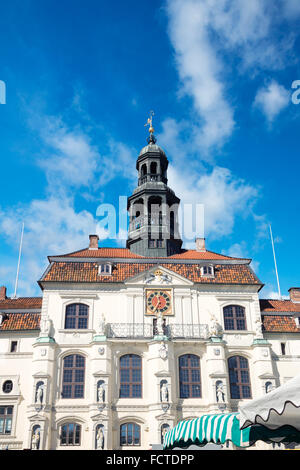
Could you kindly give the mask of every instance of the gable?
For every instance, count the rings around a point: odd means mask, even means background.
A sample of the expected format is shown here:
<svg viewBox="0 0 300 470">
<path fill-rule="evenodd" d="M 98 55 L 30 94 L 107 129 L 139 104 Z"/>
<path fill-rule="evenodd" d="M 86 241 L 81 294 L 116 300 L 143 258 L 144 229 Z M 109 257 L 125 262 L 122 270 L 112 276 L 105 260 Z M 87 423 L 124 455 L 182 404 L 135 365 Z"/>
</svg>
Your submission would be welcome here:
<svg viewBox="0 0 300 470">
<path fill-rule="evenodd" d="M 165 267 L 160 265 L 155 266 L 150 268 L 141 273 L 137 274 L 130 278 L 126 279 L 124 283 L 128 285 L 140 285 L 157 287 L 168 286 L 192 286 L 194 283 L 188 279 L 171 270 L 170 270 Z"/>
</svg>

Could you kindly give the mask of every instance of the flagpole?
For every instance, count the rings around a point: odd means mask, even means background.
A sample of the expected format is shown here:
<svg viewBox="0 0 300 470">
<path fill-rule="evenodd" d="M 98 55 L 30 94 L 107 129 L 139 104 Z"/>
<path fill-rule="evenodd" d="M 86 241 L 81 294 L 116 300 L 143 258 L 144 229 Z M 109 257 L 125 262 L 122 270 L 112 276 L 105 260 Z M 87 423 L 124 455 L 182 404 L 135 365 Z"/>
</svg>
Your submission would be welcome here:
<svg viewBox="0 0 300 470">
<path fill-rule="evenodd" d="M 272 232 L 271 225 L 269 225 L 270 232 L 272 245 L 273 253 L 275 268 L 276 275 L 278 288 L 279 300 L 281 300 L 281 295 L 279 279 L 277 267 L 275 251 L 273 237 Z"/>
<path fill-rule="evenodd" d="M 20 263 L 22 250 L 23 241 L 24 227 L 24 223 L 23 221 L 22 228 L 21 237 L 19 251 L 18 263 L 17 270 L 15 285 L 15 289 L 13 298 L 16 298 L 17 296 L 17 291 L 19 276 Z"/>
</svg>

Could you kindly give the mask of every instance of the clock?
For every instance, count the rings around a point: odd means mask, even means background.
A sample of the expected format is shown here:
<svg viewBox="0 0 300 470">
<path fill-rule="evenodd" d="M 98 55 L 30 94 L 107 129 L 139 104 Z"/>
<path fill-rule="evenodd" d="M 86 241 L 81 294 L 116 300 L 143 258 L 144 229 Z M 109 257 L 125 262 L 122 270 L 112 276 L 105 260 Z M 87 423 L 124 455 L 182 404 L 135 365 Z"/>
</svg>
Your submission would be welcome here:
<svg viewBox="0 0 300 470">
<path fill-rule="evenodd" d="M 147 290 L 146 295 L 146 300 L 147 314 L 152 315 L 157 315 L 160 313 L 163 315 L 168 315 L 172 314 L 172 294 L 171 290 L 159 289 L 153 290 Z"/>
</svg>

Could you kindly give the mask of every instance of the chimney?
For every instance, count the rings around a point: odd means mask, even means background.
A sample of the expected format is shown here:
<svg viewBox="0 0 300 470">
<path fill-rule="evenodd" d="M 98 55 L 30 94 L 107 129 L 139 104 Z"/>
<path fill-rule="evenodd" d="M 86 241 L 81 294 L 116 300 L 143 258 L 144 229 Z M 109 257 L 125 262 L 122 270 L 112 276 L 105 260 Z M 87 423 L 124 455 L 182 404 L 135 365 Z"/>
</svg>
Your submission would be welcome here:
<svg viewBox="0 0 300 470">
<path fill-rule="evenodd" d="M 195 242 L 196 244 L 196 251 L 199 252 L 204 252 L 206 251 L 205 244 L 205 238 L 196 238 Z"/>
<path fill-rule="evenodd" d="M 6 296 L 7 288 L 5 286 L 1 286 L 0 289 L 0 300 L 4 300 L 8 297 Z"/>
<path fill-rule="evenodd" d="M 300 287 L 294 287 L 289 289 L 290 299 L 291 301 L 296 303 L 300 303 Z"/>
<path fill-rule="evenodd" d="M 90 241 L 89 246 L 89 250 L 94 250 L 98 249 L 98 243 L 99 239 L 98 235 L 89 235 L 89 239 Z"/>
</svg>

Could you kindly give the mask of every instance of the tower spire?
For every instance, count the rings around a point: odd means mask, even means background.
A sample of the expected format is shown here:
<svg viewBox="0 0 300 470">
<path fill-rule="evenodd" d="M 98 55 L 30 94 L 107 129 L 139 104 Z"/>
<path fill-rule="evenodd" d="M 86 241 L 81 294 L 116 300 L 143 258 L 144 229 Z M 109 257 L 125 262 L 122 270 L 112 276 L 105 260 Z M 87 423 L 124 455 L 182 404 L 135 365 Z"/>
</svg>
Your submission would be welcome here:
<svg viewBox="0 0 300 470">
<path fill-rule="evenodd" d="M 155 114 L 153 110 L 151 110 L 149 114 L 149 119 L 148 117 L 146 124 L 143 126 L 149 126 L 149 133 L 150 135 L 147 139 L 148 144 L 156 143 L 156 139 L 154 135 L 154 130 L 155 132 L 153 125 L 153 117 Z"/>
</svg>

